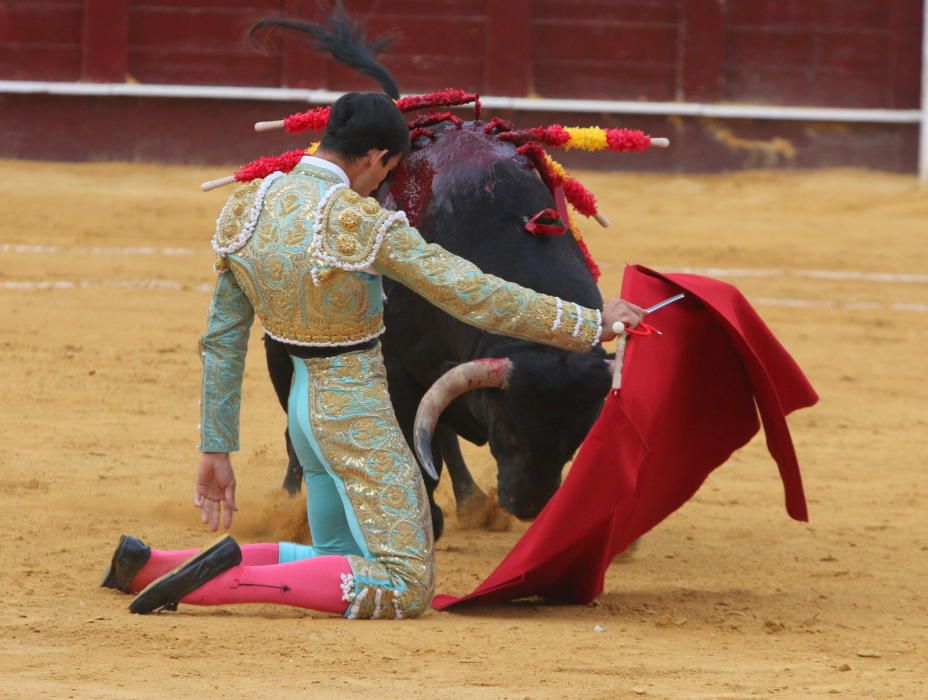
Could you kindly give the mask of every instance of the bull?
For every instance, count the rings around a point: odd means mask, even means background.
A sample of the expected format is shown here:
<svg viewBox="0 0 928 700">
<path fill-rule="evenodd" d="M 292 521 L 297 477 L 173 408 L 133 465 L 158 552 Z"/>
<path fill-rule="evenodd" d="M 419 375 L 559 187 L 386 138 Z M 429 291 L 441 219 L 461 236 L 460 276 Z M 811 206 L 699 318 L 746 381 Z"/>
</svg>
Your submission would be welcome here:
<svg viewBox="0 0 928 700">
<path fill-rule="evenodd" d="M 598 414 L 611 381 L 603 350 L 580 354 L 487 333 L 456 320 L 400 285 L 385 279 L 386 292 L 384 354 L 392 402 L 408 443 L 430 444 L 433 435 L 415 435 L 415 419 L 418 407 L 423 404 L 422 424 L 437 423 L 432 451 L 437 473 L 444 462 L 449 467 L 459 515 L 466 517 L 483 511 L 487 497 L 474 482 L 461 455 L 458 437 L 478 445 L 488 444 L 498 467 L 497 488 L 499 504 L 521 520 L 535 517 L 559 487 L 563 467 L 581 443 Z M 531 236 L 524 224 L 539 211 L 555 207 L 552 195 L 528 161 L 511 144 L 488 136 L 481 121 L 439 128 L 410 154 L 377 194 L 386 207 L 405 209 L 425 239 L 475 263 L 485 272 L 593 309 L 603 306 L 599 290 L 573 236 Z M 433 502 L 433 517 L 438 533 L 443 516 Z M 435 383 L 450 369 L 457 368 L 440 386 Z M 427 479 L 430 495 L 437 483 Z M 478 384 L 485 390 L 467 391 Z"/>
</svg>

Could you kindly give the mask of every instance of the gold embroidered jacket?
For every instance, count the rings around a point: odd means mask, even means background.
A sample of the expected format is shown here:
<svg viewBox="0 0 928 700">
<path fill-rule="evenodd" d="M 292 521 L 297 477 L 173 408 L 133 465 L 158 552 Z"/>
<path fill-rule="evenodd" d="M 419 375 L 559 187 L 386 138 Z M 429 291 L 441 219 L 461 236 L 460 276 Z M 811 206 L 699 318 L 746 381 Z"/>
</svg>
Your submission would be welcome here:
<svg viewBox="0 0 928 700">
<path fill-rule="evenodd" d="M 200 450 L 213 453 L 238 450 L 238 421 L 243 368 L 249 329 L 256 314 L 269 335 L 288 343 L 311 346 L 349 346 L 375 338 L 384 332 L 382 274 L 407 286 L 458 319 L 493 333 L 554 345 L 567 350 L 586 351 L 600 342 L 601 312 L 538 293 L 480 271 L 475 265 L 423 240 L 417 230 L 409 226 L 403 213 L 383 209 L 374 198 L 362 198 L 327 170 L 302 163 L 289 174 L 278 173 L 240 186 L 227 202 L 218 219 L 213 243 L 219 274 L 209 313 L 207 330 L 201 340 L 203 371 Z"/>
</svg>

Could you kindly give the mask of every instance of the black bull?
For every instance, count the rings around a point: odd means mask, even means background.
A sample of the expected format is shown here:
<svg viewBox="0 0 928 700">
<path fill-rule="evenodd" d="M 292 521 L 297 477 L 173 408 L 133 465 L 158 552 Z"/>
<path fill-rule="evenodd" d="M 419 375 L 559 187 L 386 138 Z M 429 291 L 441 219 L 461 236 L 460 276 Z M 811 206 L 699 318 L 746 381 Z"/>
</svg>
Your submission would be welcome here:
<svg viewBox="0 0 928 700">
<path fill-rule="evenodd" d="M 472 480 L 458 446 L 457 436 L 479 445 L 488 443 L 498 466 L 498 498 L 501 506 L 523 520 L 535 517 L 559 487 L 563 466 L 572 456 L 597 416 L 611 381 L 602 348 L 583 354 L 488 333 L 456 320 L 406 288 L 386 278 L 385 334 L 382 343 L 392 403 L 408 444 L 413 445 L 413 424 L 419 402 L 432 383 L 451 367 L 478 358 L 508 358 L 512 365 L 507 390 L 491 389 L 464 394 L 451 403 L 438 424 L 432 449 L 436 468 L 449 464 L 459 515 L 485 508 L 486 497 Z M 468 122 L 461 128 L 437 126 L 429 143 L 424 136 L 376 195 L 388 208 L 403 209 L 425 239 L 475 263 L 482 270 L 517 284 L 589 307 L 601 308 L 602 298 L 577 244 L 569 232 L 562 236 L 529 236 L 524 222 L 542 209 L 554 207 L 552 195 L 533 169 L 511 144 L 484 134 L 483 122 Z M 284 410 L 293 368 L 284 347 L 266 342 L 269 371 Z M 302 472 L 288 439 L 289 466 L 284 485 L 292 494 L 299 491 Z M 432 496 L 437 483 L 426 476 L 436 538 L 443 530 L 443 517 Z"/>
</svg>

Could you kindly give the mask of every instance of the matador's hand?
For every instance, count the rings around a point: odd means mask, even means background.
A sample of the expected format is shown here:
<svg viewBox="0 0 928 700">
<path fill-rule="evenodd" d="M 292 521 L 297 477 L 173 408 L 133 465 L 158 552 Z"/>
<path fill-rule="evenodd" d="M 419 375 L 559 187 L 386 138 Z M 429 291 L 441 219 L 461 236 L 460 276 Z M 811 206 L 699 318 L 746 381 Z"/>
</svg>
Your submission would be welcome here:
<svg viewBox="0 0 928 700">
<path fill-rule="evenodd" d="M 237 509 L 235 505 L 235 479 L 228 453 L 202 453 L 197 479 L 194 501 L 195 507 L 201 508 L 201 522 L 208 525 L 213 532 L 218 529 L 221 514 L 224 528 L 229 529 L 232 523 L 233 515 Z M 221 513 L 224 505 L 225 513 Z"/>
<path fill-rule="evenodd" d="M 627 327 L 635 327 L 640 323 L 644 315 L 644 311 L 641 307 L 621 299 L 612 299 L 607 302 L 603 310 L 602 315 L 603 330 L 601 337 L 601 341 L 608 341 L 613 339 L 617 336 L 612 329 L 615 322 L 620 321 Z"/>
</svg>

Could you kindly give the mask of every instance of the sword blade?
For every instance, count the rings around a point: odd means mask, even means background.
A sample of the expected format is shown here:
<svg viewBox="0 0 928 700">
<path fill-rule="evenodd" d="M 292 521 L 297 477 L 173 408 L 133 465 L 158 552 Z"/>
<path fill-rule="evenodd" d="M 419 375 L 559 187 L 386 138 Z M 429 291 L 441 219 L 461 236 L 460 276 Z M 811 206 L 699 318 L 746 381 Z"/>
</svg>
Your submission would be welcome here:
<svg viewBox="0 0 928 700">
<path fill-rule="evenodd" d="M 676 295 L 659 302 L 644 310 L 644 314 L 647 315 L 684 298 L 685 296 L 684 292 Z"/>
</svg>

